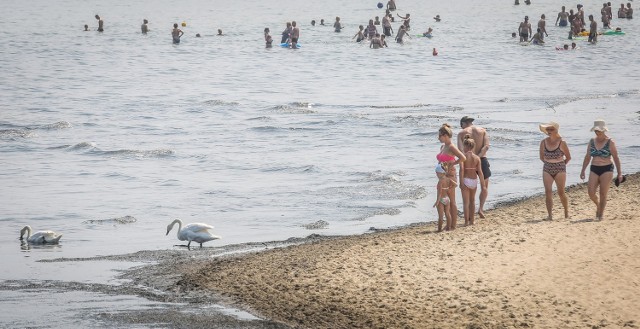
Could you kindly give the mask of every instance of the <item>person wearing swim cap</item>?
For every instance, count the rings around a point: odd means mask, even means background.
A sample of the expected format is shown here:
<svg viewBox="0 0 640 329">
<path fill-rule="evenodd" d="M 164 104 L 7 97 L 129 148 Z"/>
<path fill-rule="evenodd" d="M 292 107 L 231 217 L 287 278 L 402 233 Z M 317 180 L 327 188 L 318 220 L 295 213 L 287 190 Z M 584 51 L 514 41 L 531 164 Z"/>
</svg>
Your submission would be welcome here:
<svg viewBox="0 0 640 329">
<path fill-rule="evenodd" d="M 488 196 L 488 191 L 489 179 L 492 175 L 489 162 L 487 158 L 487 153 L 490 146 L 490 140 L 485 128 L 473 125 L 474 118 L 467 116 L 463 116 L 460 121 L 460 125 L 462 129 L 458 132 L 457 140 L 458 148 L 460 149 L 464 149 L 464 138 L 469 134 L 474 141 L 474 147 L 473 152 L 480 157 L 481 163 L 481 167 L 484 179 L 484 184 L 480 186 L 481 190 L 479 196 L 479 205 L 478 214 L 480 218 L 485 218 L 484 213 L 484 206 Z"/>
</svg>

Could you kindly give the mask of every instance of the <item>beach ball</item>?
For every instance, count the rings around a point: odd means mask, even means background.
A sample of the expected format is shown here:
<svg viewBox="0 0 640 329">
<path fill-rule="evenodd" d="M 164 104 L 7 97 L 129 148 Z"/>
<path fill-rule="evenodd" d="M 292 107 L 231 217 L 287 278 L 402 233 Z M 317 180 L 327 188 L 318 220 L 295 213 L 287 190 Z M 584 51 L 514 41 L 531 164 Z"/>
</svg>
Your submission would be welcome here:
<svg viewBox="0 0 640 329">
<path fill-rule="evenodd" d="M 183 21 L 181 24 L 182 27 L 186 27 L 187 23 L 186 25 L 186 22 Z"/>
<path fill-rule="evenodd" d="M 379 2 L 378 1 L 377 6 L 379 9 L 383 8 L 383 3 L 382 2 Z"/>
</svg>

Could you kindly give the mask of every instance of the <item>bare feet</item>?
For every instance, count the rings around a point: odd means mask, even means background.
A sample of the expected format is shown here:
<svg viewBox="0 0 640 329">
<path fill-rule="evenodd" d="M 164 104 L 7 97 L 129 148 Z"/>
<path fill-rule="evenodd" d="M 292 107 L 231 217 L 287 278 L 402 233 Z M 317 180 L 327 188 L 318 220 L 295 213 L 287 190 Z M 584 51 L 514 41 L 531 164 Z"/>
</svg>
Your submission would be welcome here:
<svg viewBox="0 0 640 329">
<path fill-rule="evenodd" d="M 565 210 L 564 216 L 565 214 L 565 219 L 567 219 L 571 216 L 569 216 L 569 211 L 567 210 Z"/>
<path fill-rule="evenodd" d="M 478 216 L 481 218 L 485 218 L 483 211 L 478 211 Z"/>
</svg>

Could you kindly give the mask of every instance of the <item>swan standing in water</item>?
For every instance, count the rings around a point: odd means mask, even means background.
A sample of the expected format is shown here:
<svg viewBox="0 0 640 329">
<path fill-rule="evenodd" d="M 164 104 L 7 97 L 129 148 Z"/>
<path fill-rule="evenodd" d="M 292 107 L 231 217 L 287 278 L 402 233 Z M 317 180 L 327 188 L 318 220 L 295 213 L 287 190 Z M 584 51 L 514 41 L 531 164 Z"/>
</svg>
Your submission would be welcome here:
<svg viewBox="0 0 640 329">
<path fill-rule="evenodd" d="M 28 243 L 33 244 L 58 244 L 62 236 L 52 231 L 46 230 L 48 231 L 40 231 L 36 232 L 32 235 L 32 231 L 31 227 L 27 224 L 20 232 L 20 240 L 23 240 L 23 237 L 26 231 L 27 234 L 26 239 Z"/>
<path fill-rule="evenodd" d="M 175 224 L 178 224 L 177 238 L 182 241 L 189 241 L 187 247 L 190 248 L 190 243 L 193 241 L 199 243 L 202 249 L 202 243 L 217 239 L 222 238 L 212 234 L 207 230 L 215 228 L 207 224 L 201 223 L 192 223 L 188 224 L 183 227 L 183 223 L 180 219 L 176 219 L 167 226 L 167 236 Z"/>
</svg>

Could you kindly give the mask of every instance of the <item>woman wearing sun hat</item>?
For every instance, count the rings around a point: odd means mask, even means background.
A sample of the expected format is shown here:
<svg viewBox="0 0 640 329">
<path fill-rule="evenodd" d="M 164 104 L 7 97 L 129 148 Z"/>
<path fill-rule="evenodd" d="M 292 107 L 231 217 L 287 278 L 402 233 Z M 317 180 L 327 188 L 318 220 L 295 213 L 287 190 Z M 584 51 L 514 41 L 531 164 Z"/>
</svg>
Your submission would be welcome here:
<svg viewBox="0 0 640 329">
<path fill-rule="evenodd" d="M 591 162 L 588 184 L 588 192 L 591 199 L 596 205 L 597 209 L 596 214 L 596 220 L 602 220 L 607 200 L 607 194 L 613 177 L 614 165 L 617 170 L 617 182 L 623 181 L 622 171 L 615 142 L 605 134 L 608 130 L 604 120 L 596 120 L 591 130 L 595 132 L 596 136 L 589 141 L 580 176 L 584 181 L 586 168 Z M 595 194 L 599 186 L 599 196 Z"/>
<path fill-rule="evenodd" d="M 553 196 L 552 186 L 555 181 L 558 195 L 564 208 L 565 219 L 569 217 L 568 200 L 565 193 L 566 173 L 566 165 L 571 159 L 570 151 L 567 144 L 559 133 L 559 124 L 555 122 L 550 122 L 547 124 L 539 124 L 540 131 L 548 135 L 540 144 L 540 160 L 544 163 L 543 168 L 543 180 L 545 191 L 545 201 L 548 214 L 547 220 L 552 220 Z"/>
</svg>

